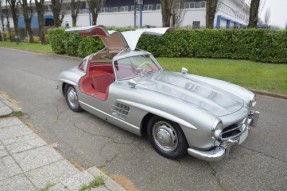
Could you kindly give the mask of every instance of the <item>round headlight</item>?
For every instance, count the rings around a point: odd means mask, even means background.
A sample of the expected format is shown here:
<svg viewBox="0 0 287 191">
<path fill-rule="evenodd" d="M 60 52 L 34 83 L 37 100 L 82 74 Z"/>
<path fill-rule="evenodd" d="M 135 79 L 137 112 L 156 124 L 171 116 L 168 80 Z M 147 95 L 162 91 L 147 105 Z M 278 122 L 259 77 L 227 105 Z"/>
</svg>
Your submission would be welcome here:
<svg viewBox="0 0 287 191">
<path fill-rule="evenodd" d="M 218 139 L 219 138 L 221 133 L 223 129 L 223 125 L 221 121 L 220 120 L 216 120 L 213 126 L 213 136 Z"/>
</svg>

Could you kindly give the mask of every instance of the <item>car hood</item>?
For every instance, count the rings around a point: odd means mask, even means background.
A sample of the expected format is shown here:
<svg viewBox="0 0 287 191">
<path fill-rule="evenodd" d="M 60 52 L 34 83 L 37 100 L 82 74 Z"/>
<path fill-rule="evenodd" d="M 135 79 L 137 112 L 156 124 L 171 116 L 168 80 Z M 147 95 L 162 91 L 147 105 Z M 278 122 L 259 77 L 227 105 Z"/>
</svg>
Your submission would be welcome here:
<svg viewBox="0 0 287 191">
<path fill-rule="evenodd" d="M 235 112 L 239 110 L 243 107 L 244 102 L 238 97 L 230 93 L 225 90 L 215 87 L 210 84 L 194 79 L 193 79 L 191 75 L 185 76 L 179 73 L 175 73 L 164 71 L 154 74 L 152 74 L 142 77 L 136 79 L 137 84 L 136 88 L 140 88 L 149 91 L 157 92 L 157 93 L 173 97 L 176 99 L 183 101 L 196 107 L 198 107 L 211 113 L 218 117 L 230 114 Z"/>
</svg>

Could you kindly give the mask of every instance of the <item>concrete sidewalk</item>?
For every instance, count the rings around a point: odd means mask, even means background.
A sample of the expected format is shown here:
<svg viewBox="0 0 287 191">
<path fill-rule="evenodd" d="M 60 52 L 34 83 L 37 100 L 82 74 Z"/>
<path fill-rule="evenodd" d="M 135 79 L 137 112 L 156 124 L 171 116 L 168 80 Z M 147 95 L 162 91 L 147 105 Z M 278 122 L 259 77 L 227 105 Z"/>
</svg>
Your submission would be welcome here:
<svg viewBox="0 0 287 191">
<path fill-rule="evenodd" d="M 0 189 L 4 191 L 14 191 L 19 190 L 23 191 L 42 190 L 48 191 L 57 190 L 80 190 L 83 185 L 87 185 L 97 177 L 103 177 L 105 184 L 88 190 L 115 191 L 124 191 L 125 189 L 119 185 L 95 167 L 82 171 L 77 168 L 59 154 L 54 148 L 50 146 L 20 120 L 16 117 L 9 117 L 17 108 L 0 95 Z"/>
</svg>

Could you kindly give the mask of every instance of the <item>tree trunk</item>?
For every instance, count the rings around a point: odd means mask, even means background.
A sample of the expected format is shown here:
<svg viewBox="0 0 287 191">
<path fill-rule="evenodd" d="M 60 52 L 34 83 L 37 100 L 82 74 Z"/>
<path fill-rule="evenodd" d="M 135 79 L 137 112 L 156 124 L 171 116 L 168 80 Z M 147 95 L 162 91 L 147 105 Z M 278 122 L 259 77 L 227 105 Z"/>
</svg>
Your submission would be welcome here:
<svg viewBox="0 0 287 191">
<path fill-rule="evenodd" d="M 218 0 L 206 0 L 206 28 L 213 29 L 214 25 L 214 20 L 217 9 Z"/>
<path fill-rule="evenodd" d="M 64 15 L 62 11 L 62 4 L 63 0 L 51 0 L 52 10 L 53 15 L 54 19 L 54 26 L 56 27 L 60 27 L 64 18 Z M 60 17 L 61 15 L 61 19 Z"/>
<path fill-rule="evenodd" d="M 6 15 L 6 20 L 7 22 L 6 26 L 8 31 L 9 37 L 10 42 L 12 42 L 13 39 L 12 38 L 10 25 L 9 18 L 9 13 L 7 4 L 7 0 L 6 2 L 6 12 L 7 10 Z"/>
<path fill-rule="evenodd" d="M 255 28 L 257 27 L 258 19 L 258 13 L 260 4 L 260 0 L 251 0 L 250 11 L 249 17 L 249 21 L 248 28 Z"/>
<path fill-rule="evenodd" d="M 2 31 L 5 32 L 4 18 L 4 15 L 2 11 L 2 0 L 0 0 L 0 16 L 2 28 Z"/>
<path fill-rule="evenodd" d="M 32 9 L 32 5 L 31 7 L 32 3 L 31 0 L 30 1 L 30 9 L 29 11 L 27 0 L 24 0 L 20 1 L 20 3 L 22 7 L 23 11 L 23 15 L 25 24 L 25 27 L 28 33 L 29 42 L 32 43 L 34 42 L 33 33 L 33 31 L 31 25 L 32 15 L 33 17 Z M 29 14 L 30 11 L 30 16 Z"/>
<path fill-rule="evenodd" d="M 172 0 L 160 0 L 161 4 L 161 8 L 162 20 L 162 26 L 165 27 L 170 27 L 171 11 L 171 6 L 168 6 L 172 3 L 170 1 Z"/>
<path fill-rule="evenodd" d="M 97 24 L 97 20 L 100 9 L 102 8 L 106 1 L 107 0 L 87 0 L 88 4 L 89 4 L 89 8 L 92 15 L 92 24 L 95 25 Z"/>
<path fill-rule="evenodd" d="M 77 19 L 77 15 L 71 14 L 72 20 L 72 26 L 75 27 L 76 27 Z"/>
<path fill-rule="evenodd" d="M 44 8 L 45 8 L 44 6 L 45 0 L 35 0 L 36 9 L 38 17 L 39 29 L 39 35 L 41 43 L 42 44 L 46 44 L 46 40 L 44 30 Z"/>
<path fill-rule="evenodd" d="M 33 32 L 31 25 L 31 20 L 30 19 L 26 19 L 24 18 L 25 23 L 25 27 L 28 33 L 29 42 L 32 43 L 34 43 Z"/>
<path fill-rule="evenodd" d="M 19 32 L 18 21 L 18 17 L 17 12 L 18 14 L 17 7 L 17 0 L 8 0 L 8 1 L 10 8 L 11 12 L 14 25 L 15 35 L 16 36 L 20 37 L 19 36 Z"/>
</svg>

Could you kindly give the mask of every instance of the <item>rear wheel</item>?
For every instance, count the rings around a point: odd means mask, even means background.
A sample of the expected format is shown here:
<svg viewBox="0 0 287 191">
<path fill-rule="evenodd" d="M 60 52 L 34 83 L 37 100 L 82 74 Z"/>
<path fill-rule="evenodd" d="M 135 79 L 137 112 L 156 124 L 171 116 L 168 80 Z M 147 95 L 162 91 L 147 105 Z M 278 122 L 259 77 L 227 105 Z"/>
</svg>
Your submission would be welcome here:
<svg viewBox="0 0 287 191">
<path fill-rule="evenodd" d="M 148 138 L 151 144 L 156 151 L 163 156 L 170 159 L 178 159 L 182 157 L 187 153 L 188 145 L 184 134 L 182 130 L 179 125 L 171 121 L 157 116 L 154 116 L 149 120 L 147 132 L 148 130 Z"/>
<path fill-rule="evenodd" d="M 78 99 L 78 96 L 76 91 L 74 87 L 70 85 L 66 85 L 65 90 L 65 98 L 67 103 L 69 107 L 72 111 L 78 112 L 82 111 L 82 107 L 81 109 Z"/>
</svg>

